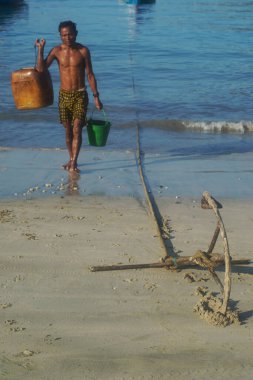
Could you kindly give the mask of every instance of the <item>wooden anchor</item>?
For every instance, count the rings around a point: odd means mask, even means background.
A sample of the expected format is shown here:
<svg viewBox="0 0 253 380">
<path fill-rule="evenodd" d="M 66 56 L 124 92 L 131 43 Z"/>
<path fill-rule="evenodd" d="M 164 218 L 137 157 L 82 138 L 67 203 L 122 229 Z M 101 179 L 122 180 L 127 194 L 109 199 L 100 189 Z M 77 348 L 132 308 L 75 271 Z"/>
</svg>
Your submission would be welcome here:
<svg viewBox="0 0 253 380">
<path fill-rule="evenodd" d="M 93 272 L 136 269 L 153 268 L 181 269 L 189 267 L 199 266 L 203 268 L 207 268 L 220 288 L 220 289 L 223 294 L 223 303 L 220 310 L 222 314 L 226 313 L 231 290 L 231 265 L 246 265 L 251 263 L 251 259 L 231 259 L 226 231 L 224 224 L 219 211 L 223 206 L 206 191 L 203 194 L 201 201 L 201 207 L 204 209 L 212 209 L 214 212 L 217 219 L 217 225 L 207 251 L 198 250 L 193 256 L 188 256 L 176 257 L 168 256 L 164 258 L 159 262 L 139 264 L 130 264 L 124 265 L 124 264 L 93 266 L 88 268 Z M 224 255 L 213 253 L 213 250 L 220 234 L 221 235 L 223 242 Z M 214 269 L 220 265 L 225 265 L 224 287 L 214 270 Z"/>
<path fill-rule="evenodd" d="M 193 261 L 196 259 L 195 256 L 184 256 L 176 258 L 169 257 L 164 260 L 160 262 L 149 263 L 131 264 L 121 264 L 109 265 L 91 266 L 89 267 L 90 271 L 94 272 L 109 271 L 122 270 L 141 269 L 156 268 L 179 269 L 183 269 L 189 267 L 195 267 L 200 265 Z M 224 265 L 224 261 L 223 256 L 217 253 L 209 256 L 209 260 L 213 263 L 214 267 L 216 267 Z M 246 265 L 251 263 L 251 260 L 242 258 L 244 259 L 238 259 L 232 260 L 232 265 Z M 198 253 L 201 252 L 202 254 L 207 255 L 207 253 L 203 251 L 197 251 Z"/>
</svg>

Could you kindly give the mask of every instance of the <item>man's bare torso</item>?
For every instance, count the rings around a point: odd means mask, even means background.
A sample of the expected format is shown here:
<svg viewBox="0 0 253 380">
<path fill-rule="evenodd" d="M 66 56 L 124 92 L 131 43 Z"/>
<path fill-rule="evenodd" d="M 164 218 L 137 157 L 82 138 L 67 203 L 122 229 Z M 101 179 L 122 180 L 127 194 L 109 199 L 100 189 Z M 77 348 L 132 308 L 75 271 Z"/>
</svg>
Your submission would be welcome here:
<svg viewBox="0 0 253 380">
<path fill-rule="evenodd" d="M 70 91 L 74 91 L 79 90 L 85 88 L 85 75 L 86 61 L 85 57 L 86 53 L 86 49 L 83 45 L 76 43 L 74 46 L 70 47 L 63 45 L 58 46 L 54 48 L 52 52 L 57 60 L 59 68 L 61 85 L 61 89 Z"/>
</svg>

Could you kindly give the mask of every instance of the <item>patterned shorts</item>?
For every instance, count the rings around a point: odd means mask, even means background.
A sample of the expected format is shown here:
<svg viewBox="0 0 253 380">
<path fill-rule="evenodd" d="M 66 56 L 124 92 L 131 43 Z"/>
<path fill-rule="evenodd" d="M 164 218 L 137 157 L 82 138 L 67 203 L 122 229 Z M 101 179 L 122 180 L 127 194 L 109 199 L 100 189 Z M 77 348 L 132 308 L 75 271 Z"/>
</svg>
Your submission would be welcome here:
<svg viewBox="0 0 253 380">
<path fill-rule="evenodd" d="M 88 104 L 88 95 L 86 90 L 78 91 L 67 91 L 61 89 L 59 93 L 59 100 L 58 104 L 60 121 L 62 124 L 71 120 L 72 126 L 75 119 L 81 120 L 83 127 L 86 120 L 86 116 Z"/>
</svg>

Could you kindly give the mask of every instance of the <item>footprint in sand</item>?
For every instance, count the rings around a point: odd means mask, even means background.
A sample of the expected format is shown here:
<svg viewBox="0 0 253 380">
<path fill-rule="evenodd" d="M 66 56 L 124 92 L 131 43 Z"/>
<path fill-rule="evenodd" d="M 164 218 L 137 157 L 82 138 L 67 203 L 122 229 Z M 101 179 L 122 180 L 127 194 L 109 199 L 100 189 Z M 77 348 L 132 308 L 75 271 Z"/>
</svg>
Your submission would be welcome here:
<svg viewBox="0 0 253 380">
<path fill-rule="evenodd" d="M 11 320 L 5 320 L 5 325 L 9 327 L 10 326 L 12 326 L 8 329 L 12 332 L 21 332 L 27 329 L 24 327 L 15 326 L 17 323 L 17 321 L 13 319 Z"/>
<path fill-rule="evenodd" d="M 158 284 L 154 283 L 149 283 L 151 284 L 147 283 L 143 286 L 146 288 L 146 289 L 152 292 L 156 290 L 158 286 Z"/>
<path fill-rule="evenodd" d="M 56 341 L 58 341 L 62 339 L 61 337 L 57 337 L 55 338 L 51 335 L 49 334 L 45 336 L 44 341 L 46 343 L 50 345 L 54 343 Z"/>
<path fill-rule="evenodd" d="M 24 281 L 25 279 L 25 277 L 21 275 L 16 275 L 13 280 L 15 282 Z"/>
<path fill-rule="evenodd" d="M 5 309 L 10 307 L 13 305 L 10 303 L 3 303 L 5 304 L 0 304 L 0 308 L 3 309 Z"/>
<path fill-rule="evenodd" d="M 39 354 L 39 352 L 37 352 L 27 349 L 25 349 L 25 350 L 21 352 L 16 355 L 18 357 L 29 357 L 33 356 L 37 354 Z"/>
<path fill-rule="evenodd" d="M 38 236 L 36 234 L 32 233 L 23 233 L 22 235 L 27 237 L 28 240 L 38 240 Z"/>
<path fill-rule="evenodd" d="M 6 209 L 4 210 L 0 210 L 0 222 L 3 223 L 7 223 L 13 221 L 14 217 L 15 217 L 13 212 L 10 210 Z"/>
</svg>

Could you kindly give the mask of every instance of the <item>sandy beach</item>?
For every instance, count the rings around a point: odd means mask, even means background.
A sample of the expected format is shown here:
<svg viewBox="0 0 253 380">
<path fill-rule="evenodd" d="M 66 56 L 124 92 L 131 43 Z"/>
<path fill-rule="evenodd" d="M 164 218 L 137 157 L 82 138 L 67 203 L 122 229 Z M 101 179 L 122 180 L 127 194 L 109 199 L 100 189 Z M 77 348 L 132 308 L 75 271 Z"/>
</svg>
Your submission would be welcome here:
<svg viewBox="0 0 253 380">
<path fill-rule="evenodd" d="M 41 158 L 35 162 L 31 158 L 31 152 L 22 153 L 25 160 L 32 162 L 29 168 L 20 157 L 17 150 L 1 152 L 3 158 L 7 153 L 8 159 L 1 167 L 1 181 L 12 195 L 11 200 L 3 196 L 0 203 L 1 245 L 1 275 L 0 317 L 1 331 L 0 378 L 5 380 L 78 379 L 214 379 L 251 379 L 253 374 L 252 355 L 253 303 L 252 264 L 242 267 L 233 267 L 230 304 L 239 311 L 240 322 L 226 327 L 214 326 L 201 319 L 193 310 L 200 297 L 195 293 L 199 287 L 206 289 L 219 295 L 219 288 L 207 271 L 196 268 L 185 269 L 180 271 L 161 268 L 91 273 L 90 266 L 99 265 L 149 263 L 158 262 L 163 254 L 142 192 L 133 154 L 124 152 L 125 170 L 115 169 L 113 181 L 112 168 L 102 174 L 96 169 L 101 163 L 98 153 L 88 153 L 95 172 L 89 174 L 89 162 L 77 185 L 71 189 L 65 183 L 64 191 L 57 191 L 56 183 L 61 183 L 61 176 L 68 176 L 65 172 L 58 169 L 46 170 L 50 163 L 58 164 L 66 152 L 53 152 L 54 161 L 42 159 L 42 152 L 32 152 Z M 188 178 L 179 184 L 171 179 L 170 185 L 180 196 L 160 196 L 156 198 L 161 215 L 168 221 L 171 249 L 180 256 L 191 256 L 199 249 L 206 250 L 212 237 L 216 223 L 213 213 L 200 207 L 201 193 L 199 197 L 185 196 Z M 223 198 L 218 199 L 223 205 L 221 212 L 227 231 L 232 258 L 252 258 L 252 211 L 253 201 L 249 199 Z M 99 194 L 92 195 L 92 181 L 88 181 L 93 176 L 94 182 L 104 181 Z M 45 196 L 35 178 L 38 170 L 45 189 L 50 193 Z M 21 191 L 29 190 L 23 198 L 13 196 L 12 192 Z M 224 268 L 220 267 L 216 272 L 223 282 Z M 218 240 L 216 251 L 223 253 L 222 241 Z M 201 161 L 194 160 L 195 169 L 201 170 Z M 105 167 L 109 159 L 116 164 L 109 153 L 105 155 Z M 14 165 L 16 169 L 17 190 L 14 186 Z M 200 180 L 208 185 L 207 174 Z M 84 185 L 87 194 L 81 192 Z M 85 158 L 82 152 L 80 162 Z M 228 178 L 224 173 L 223 182 Z"/>
<path fill-rule="evenodd" d="M 9 7 L 0 0 L 0 41 L 1 63 L 0 98 L 0 369 L 0 380 L 251 380 L 253 376 L 253 154 L 252 62 L 253 58 L 252 1 L 191 1 L 84 0 L 53 1 L 21 0 Z M 59 124 L 58 105 L 58 89 L 86 89 L 89 97 L 87 119 L 109 121 L 112 126 L 105 147 L 91 146 L 85 127 L 78 162 L 80 175 L 62 169 L 69 159 L 64 128 Z M 54 103 L 49 107 L 26 109 L 16 109 L 12 88 L 20 88 L 20 99 L 29 82 L 21 74 L 16 82 L 12 73 L 28 67 L 42 69 L 41 55 L 43 49 L 48 63 L 54 89 Z M 226 229 L 231 259 L 248 259 L 244 265 L 232 265 L 228 309 L 221 313 L 228 292 L 222 293 L 223 283 L 227 291 L 230 278 L 225 272 L 230 263 L 229 258 L 212 273 L 210 257 L 198 256 L 203 266 L 189 265 L 200 251 L 208 252 L 217 224 L 215 212 L 201 207 L 202 194 L 206 191 L 222 205 L 220 212 Z M 76 23 L 78 45 L 73 45 L 75 33 L 68 33 L 67 50 L 59 24 L 65 20 Z M 166 239 L 162 240 L 151 212 L 148 196 L 152 199 Z M 142 264 L 147 267 L 140 269 L 93 271 L 106 266 L 136 266 Z M 220 233 L 213 253 L 224 255 L 224 245 Z M 97 92 L 99 92 L 105 113 L 98 113 L 93 106 L 98 104 Z M 144 189 L 139 163 L 141 158 L 146 185 Z M 189 261 L 183 269 L 178 262 L 184 259 Z M 33 45 L 38 37 L 41 45 L 39 50 Z M 171 268 L 163 266 L 171 260 Z M 80 59 L 79 49 L 86 58 Z M 35 61 L 39 54 L 39 66 Z"/>
</svg>

